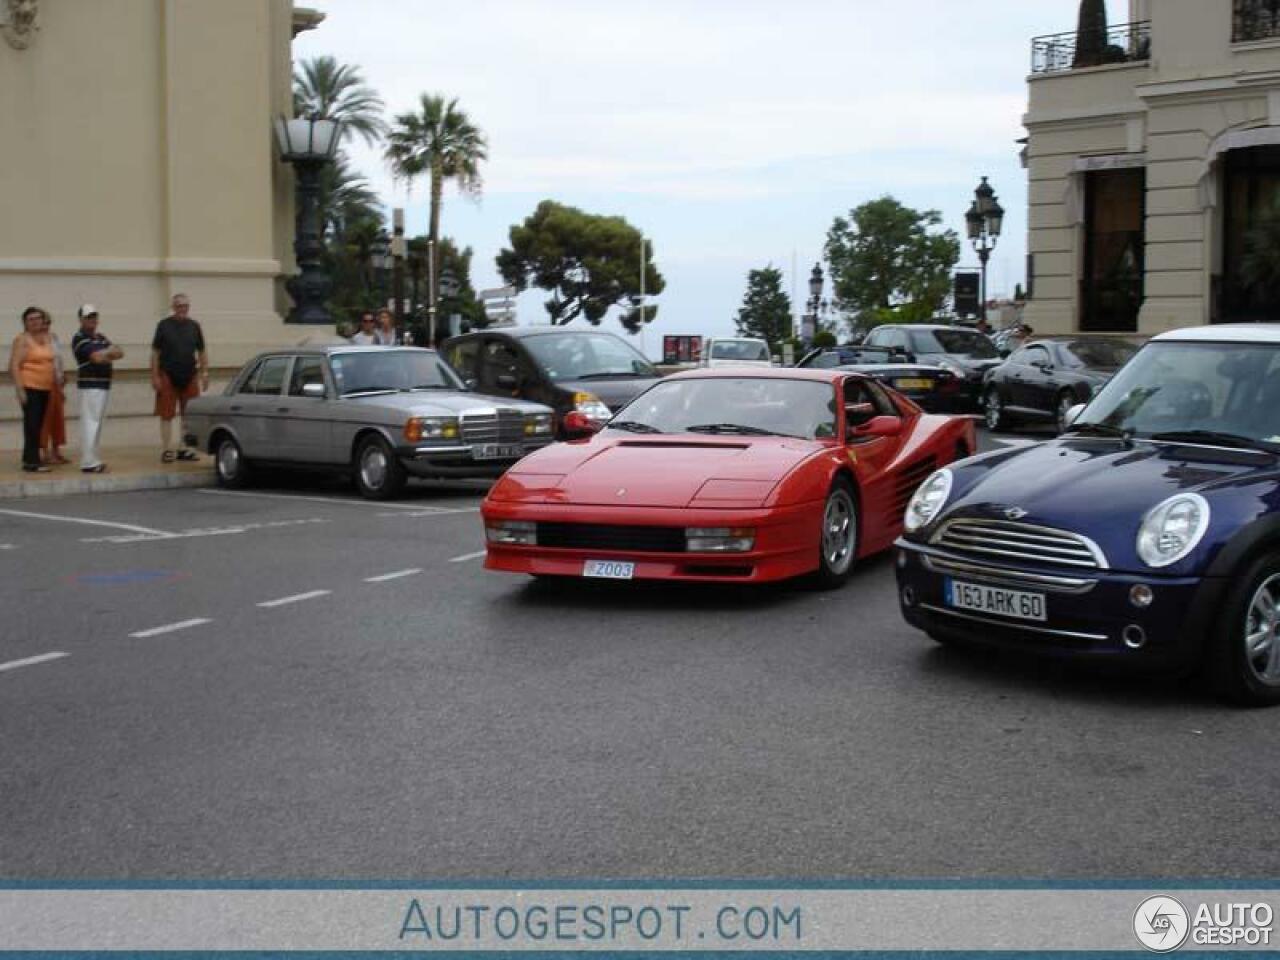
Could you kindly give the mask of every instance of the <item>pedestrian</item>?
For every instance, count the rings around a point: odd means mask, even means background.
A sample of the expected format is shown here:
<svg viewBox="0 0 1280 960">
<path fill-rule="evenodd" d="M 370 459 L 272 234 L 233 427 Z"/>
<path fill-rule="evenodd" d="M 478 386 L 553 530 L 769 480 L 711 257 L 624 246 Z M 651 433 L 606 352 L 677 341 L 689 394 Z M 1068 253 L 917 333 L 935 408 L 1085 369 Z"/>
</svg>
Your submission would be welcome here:
<svg viewBox="0 0 1280 960">
<path fill-rule="evenodd" d="M 46 312 L 43 326 L 49 337 L 54 354 L 55 373 L 53 389 L 50 394 L 44 420 L 42 424 L 40 443 L 43 462 L 50 464 L 65 464 L 70 462 L 62 453 L 60 448 L 66 444 L 65 403 L 65 369 L 62 356 L 63 346 L 56 334 L 52 330 L 52 317 Z"/>
<path fill-rule="evenodd" d="M 378 311 L 378 324 L 374 333 L 376 345 L 393 346 L 397 344 L 397 338 L 394 315 L 391 310 L 384 308 Z"/>
<path fill-rule="evenodd" d="M 71 348 L 78 367 L 77 382 L 81 439 L 81 471 L 87 473 L 104 473 L 108 468 L 100 457 L 99 448 L 103 420 L 105 416 L 112 379 L 113 362 L 122 358 L 125 353 L 98 331 L 99 315 L 97 308 L 91 304 L 84 304 L 79 308 L 80 329 L 72 339 Z"/>
<path fill-rule="evenodd" d="M 55 355 L 45 323 L 46 313 L 41 307 L 29 306 L 21 315 L 22 331 L 15 339 L 11 348 L 9 372 L 15 386 L 18 402 L 23 412 L 23 438 L 22 469 L 27 472 L 49 473 L 50 468 L 40 462 L 41 432 L 55 376 Z"/>
<path fill-rule="evenodd" d="M 370 311 L 364 311 L 360 316 L 359 329 L 350 339 L 353 345 L 372 345 L 377 344 L 374 314 Z"/>
<path fill-rule="evenodd" d="M 182 419 L 180 441 L 185 435 L 185 411 L 188 400 L 197 396 L 208 387 L 208 361 L 205 343 L 200 325 L 190 315 L 190 299 L 180 292 L 171 299 L 172 314 L 158 322 L 153 338 L 151 353 L 151 380 L 156 396 L 154 410 L 160 421 L 163 463 L 198 460 L 196 453 L 188 448 L 174 448 L 172 441 L 173 418 L 178 414 Z"/>
</svg>

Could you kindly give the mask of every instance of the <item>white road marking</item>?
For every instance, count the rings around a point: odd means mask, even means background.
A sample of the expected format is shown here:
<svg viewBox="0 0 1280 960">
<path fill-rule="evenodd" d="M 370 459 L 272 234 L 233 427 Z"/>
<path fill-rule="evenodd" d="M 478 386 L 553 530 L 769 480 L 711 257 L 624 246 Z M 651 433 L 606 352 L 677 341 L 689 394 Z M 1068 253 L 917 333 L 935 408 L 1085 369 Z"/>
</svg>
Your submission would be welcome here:
<svg viewBox="0 0 1280 960">
<path fill-rule="evenodd" d="M 128 634 L 129 637 L 138 639 L 147 638 L 211 623 L 211 618 L 194 618 Z"/>
<path fill-rule="evenodd" d="M 0 551 L 14 550 L 18 548 L 16 544 L 2 543 L 0 546 Z"/>
<path fill-rule="evenodd" d="M 7 509 L 0 509 L 0 514 L 55 521 L 91 525 L 124 530 L 157 538 L 165 538 L 173 535 L 168 532 L 134 525 L 75 517 L 64 516 Z"/>
<path fill-rule="evenodd" d="M 226 527 L 198 528 L 167 534 L 161 537 L 145 535 L 115 536 L 88 538 L 80 538 L 83 543 L 109 543 L 118 544 L 239 534 L 255 530 L 314 524 L 325 524 L 333 521 L 322 518 L 307 518 L 303 519 L 247 523 Z"/>
<path fill-rule="evenodd" d="M 316 590 L 308 592 L 257 603 L 257 606 L 263 608 L 271 608 L 303 601 L 328 595 L 332 592 L 328 590 Z"/>
<path fill-rule="evenodd" d="M 202 494 L 220 496 L 233 496 L 285 500 L 295 500 L 361 507 L 377 507 L 384 511 L 383 516 L 400 516 L 395 511 L 410 511 L 427 514 L 442 514 L 462 512 L 469 512 L 479 508 L 472 508 L 465 511 L 419 504 L 401 504 L 355 499 L 288 494 L 262 493 L 209 489 L 201 489 L 197 491 Z"/>
<path fill-rule="evenodd" d="M 412 576 L 423 572 L 422 568 L 411 568 L 366 578 L 364 578 L 364 582 L 369 583 L 378 583 Z"/>
<path fill-rule="evenodd" d="M 56 651 L 44 654 L 8 662 L 0 663 L 0 672 L 16 669 L 62 658 L 69 656 L 69 653 Z"/>
<path fill-rule="evenodd" d="M 487 550 L 481 550 L 452 558 L 448 561 L 451 563 L 460 563 L 486 556 Z"/>
</svg>

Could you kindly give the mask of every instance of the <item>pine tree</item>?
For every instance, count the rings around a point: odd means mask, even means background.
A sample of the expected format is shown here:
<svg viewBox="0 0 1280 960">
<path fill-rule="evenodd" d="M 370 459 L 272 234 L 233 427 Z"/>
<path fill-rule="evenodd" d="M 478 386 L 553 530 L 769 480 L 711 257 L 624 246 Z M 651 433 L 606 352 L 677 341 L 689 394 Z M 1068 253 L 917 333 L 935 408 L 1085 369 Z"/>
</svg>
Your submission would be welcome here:
<svg viewBox="0 0 1280 960">
<path fill-rule="evenodd" d="M 789 298 L 782 288 L 783 279 L 781 270 L 770 265 L 762 269 L 748 271 L 747 288 L 736 321 L 737 333 L 741 336 L 763 339 L 769 343 L 771 350 L 777 348 L 791 336 L 791 306 Z"/>
<path fill-rule="evenodd" d="M 1108 26 L 1105 0 L 1081 0 L 1078 19 L 1075 56 L 1073 62 L 1073 68 L 1099 65 L 1107 60 L 1107 36 Z"/>
</svg>

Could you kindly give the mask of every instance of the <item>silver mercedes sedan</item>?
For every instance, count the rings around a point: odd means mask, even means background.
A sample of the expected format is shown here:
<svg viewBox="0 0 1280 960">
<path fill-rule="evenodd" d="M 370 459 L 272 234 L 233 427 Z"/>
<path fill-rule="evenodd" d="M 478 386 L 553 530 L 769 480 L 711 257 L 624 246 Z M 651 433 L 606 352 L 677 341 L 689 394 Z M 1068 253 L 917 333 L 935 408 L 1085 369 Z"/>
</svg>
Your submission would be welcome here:
<svg viewBox="0 0 1280 960">
<path fill-rule="evenodd" d="M 264 352 L 246 364 L 221 394 L 196 398 L 187 406 L 187 443 L 214 455 L 217 483 L 233 489 L 249 484 L 255 466 L 307 467 L 351 472 L 361 493 L 372 500 L 396 497 L 410 475 L 427 478 L 480 478 L 497 476 L 526 453 L 553 442 L 553 411 L 541 404 L 483 396 L 470 392 L 453 370 L 435 351 L 418 348 L 342 346 L 288 348 Z"/>
</svg>

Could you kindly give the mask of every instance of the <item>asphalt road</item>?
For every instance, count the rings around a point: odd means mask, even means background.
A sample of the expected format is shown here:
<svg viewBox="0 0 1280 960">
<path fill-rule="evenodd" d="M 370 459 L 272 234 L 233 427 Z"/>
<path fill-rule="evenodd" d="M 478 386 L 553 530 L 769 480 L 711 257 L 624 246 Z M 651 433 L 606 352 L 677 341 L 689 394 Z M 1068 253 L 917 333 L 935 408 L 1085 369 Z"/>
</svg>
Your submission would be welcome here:
<svg viewBox="0 0 1280 960">
<path fill-rule="evenodd" d="M 366 504 L 339 485 L 315 482 L 250 492 L 174 491 L 0 503 L 0 877 L 10 879 L 842 878 L 1227 878 L 1275 874 L 1278 712 L 1221 707 L 1189 685 L 1102 676 L 1038 661 L 939 648 L 900 621 L 888 558 L 866 563 L 843 591 L 822 594 L 794 588 L 714 590 L 581 582 L 552 587 L 480 569 L 479 487 L 418 487 L 396 505 Z"/>
</svg>

